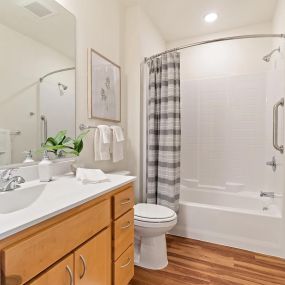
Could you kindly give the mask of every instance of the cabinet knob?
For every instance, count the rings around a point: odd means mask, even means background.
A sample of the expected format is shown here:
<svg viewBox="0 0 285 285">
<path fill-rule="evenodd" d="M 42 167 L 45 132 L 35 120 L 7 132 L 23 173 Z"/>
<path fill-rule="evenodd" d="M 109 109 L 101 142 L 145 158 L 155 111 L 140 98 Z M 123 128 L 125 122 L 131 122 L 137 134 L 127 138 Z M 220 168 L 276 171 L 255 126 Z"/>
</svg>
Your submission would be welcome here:
<svg viewBox="0 0 285 285">
<path fill-rule="evenodd" d="M 83 256 L 81 255 L 80 254 L 80 259 L 82 263 L 83 267 L 83 271 L 81 275 L 80 274 L 80 278 L 81 280 L 84 276 L 86 272 L 87 268 L 86 262 Z"/>
</svg>

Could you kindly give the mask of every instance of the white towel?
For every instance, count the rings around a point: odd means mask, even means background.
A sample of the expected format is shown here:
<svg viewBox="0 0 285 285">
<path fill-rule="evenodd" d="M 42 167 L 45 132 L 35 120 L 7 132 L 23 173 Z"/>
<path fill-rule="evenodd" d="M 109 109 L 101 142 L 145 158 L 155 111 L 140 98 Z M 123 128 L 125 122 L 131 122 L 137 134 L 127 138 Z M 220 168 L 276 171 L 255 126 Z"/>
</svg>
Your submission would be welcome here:
<svg viewBox="0 0 285 285">
<path fill-rule="evenodd" d="M 4 165 L 11 164 L 11 139 L 10 130 L 4 129 L 0 129 L 0 165 Z"/>
<path fill-rule="evenodd" d="M 112 151 L 113 157 L 113 162 L 117 162 L 124 159 L 124 152 L 123 148 L 124 144 L 124 137 L 122 128 L 119 126 L 111 126 L 111 128 L 113 132 Z"/>
<path fill-rule="evenodd" d="M 110 160 L 110 152 L 111 134 L 111 130 L 109 126 L 103 125 L 98 125 L 96 131 L 95 129 L 94 144 L 95 161 L 102 160 Z"/>
<path fill-rule="evenodd" d="M 103 171 L 99 169 L 93 169 L 77 168 L 76 177 L 77 180 L 82 182 L 83 184 L 92 183 L 98 183 L 105 182 L 109 181 L 109 180 Z"/>
</svg>

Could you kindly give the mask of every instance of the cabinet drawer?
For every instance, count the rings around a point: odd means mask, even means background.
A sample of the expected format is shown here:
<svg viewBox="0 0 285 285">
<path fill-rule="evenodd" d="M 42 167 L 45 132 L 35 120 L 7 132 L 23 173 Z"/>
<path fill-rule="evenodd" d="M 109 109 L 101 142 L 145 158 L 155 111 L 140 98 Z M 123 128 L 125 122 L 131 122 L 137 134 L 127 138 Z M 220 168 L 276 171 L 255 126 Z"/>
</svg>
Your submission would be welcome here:
<svg viewBox="0 0 285 285">
<path fill-rule="evenodd" d="M 106 200 L 102 202 L 66 219 L 66 220 L 56 224 L 8 247 L 3 249 L 3 257 L 2 261 L 4 278 L 8 280 L 12 275 L 18 277 L 22 282 L 16 285 L 22 284 L 30 280 L 34 277 L 57 261 L 110 224 L 110 200 Z"/>
<path fill-rule="evenodd" d="M 116 219 L 128 211 L 133 208 L 134 204 L 134 195 L 133 188 L 131 187 L 123 191 L 115 195 L 114 194 L 113 200 L 114 204 L 113 205 L 114 209 L 113 210 L 113 218 Z"/>
<path fill-rule="evenodd" d="M 115 263 L 114 266 L 114 285 L 126 285 L 130 282 L 134 275 L 134 249 L 132 244 Z"/>
<path fill-rule="evenodd" d="M 113 249 L 113 259 L 116 260 L 134 241 L 134 210 L 132 209 L 124 215 L 114 222 L 114 225 L 113 230 L 114 228 L 113 237 L 114 242 L 113 244 L 114 248 Z"/>
<path fill-rule="evenodd" d="M 73 280 L 74 276 L 73 259 L 73 255 L 71 254 L 63 260 L 58 263 L 55 265 L 50 269 L 34 280 L 28 283 L 28 285 L 48 285 L 52 284 L 63 285 L 71 284 Z"/>
</svg>

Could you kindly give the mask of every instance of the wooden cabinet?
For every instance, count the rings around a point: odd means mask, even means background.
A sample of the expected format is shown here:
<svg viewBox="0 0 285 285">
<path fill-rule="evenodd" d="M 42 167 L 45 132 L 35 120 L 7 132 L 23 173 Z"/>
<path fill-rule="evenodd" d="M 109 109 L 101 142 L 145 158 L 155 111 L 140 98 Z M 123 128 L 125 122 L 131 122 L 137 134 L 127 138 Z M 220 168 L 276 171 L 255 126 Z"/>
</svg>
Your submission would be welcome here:
<svg viewBox="0 0 285 285">
<path fill-rule="evenodd" d="M 133 189 L 134 188 L 130 187 L 125 190 L 113 196 L 113 218 L 116 219 L 128 211 L 133 208 L 134 204 L 134 194 Z"/>
<path fill-rule="evenodd" d="M 125 285 L 129 284 L 129 283 L 132 278 L 134 274 L 134 250 L 133 246 L 130 246 L 119 258 L 115 263 L 114 266 L 114 285 Z"/>
<path fill-rule="evenodd" d="M 111 232 L 110 227 L 99 234 L 75 251 L 74 255 L 75 259 L 75 285 L 111 285 Z"/>
<path fill-rule="evenodd" d="M 113 244 L 113 285 L 128 285 L 134 274 L 134 208 L 133 210 L 134 202 L 134 196 L 133 189 L 130 187 L 113 196 L 113 232 L 112 236 Z"/>
<path fill-rule="evenodd" d="M 67 257 L 53 266 L 45 272 L 26 285 L 105 285 L 111 285 L 111 229 L 107 228 L 80 247 Z"/>
<path fill-rule="evenodd" d="M 6 276 L 19 276 L 23 283 L 25 283 L 53 264 L 87 240 L 93 236 L 102 229 L 106 227 L 110 224 L 110 200 L 105 200 L 57 224 L 39 232 L 24 240 L 16 243 L 3 249 L 3 271 Z"/>
<path fill-rule="evenodd" d="M 114 246 L 113 255 L 113 259 L 116 260 L 122 255 L 131 244 L 133 244 L 134 238 L 134 210 L 132 209 L 124 215 L 116 220 L 114 223 L 113 230 Z"/>
<path fill-rule="evenodd" d="M 134 234 L 134 215 L 133 211 L 134 199 L 132 184 L 129 184 L 113 191 L 39 224 L 0 241 L 0 285 L 122 285 L 127 285 L 133 276 L 134 272 L 134 258 L 133 254 Z"/>
<path fill-rule="evenodd" d="M 61 285 L 68 285 L 73 283 L 74 278 L 73 271 L 74 273 L 73 260 L 73 255 L 69 255 L 69 256 L 65 258 L 61 261 L 59 262 L 39 277 L 35 279 L 35 280 L 28 283 L 30 285 L 48 285 L 52 284 Z"/>
</svg>

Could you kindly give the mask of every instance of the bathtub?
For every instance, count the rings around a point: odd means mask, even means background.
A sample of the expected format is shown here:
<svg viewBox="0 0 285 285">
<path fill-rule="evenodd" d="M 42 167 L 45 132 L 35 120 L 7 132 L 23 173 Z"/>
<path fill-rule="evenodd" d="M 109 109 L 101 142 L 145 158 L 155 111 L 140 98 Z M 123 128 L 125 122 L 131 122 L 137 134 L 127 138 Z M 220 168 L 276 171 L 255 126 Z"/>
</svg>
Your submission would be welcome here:
<svg viewBox="0 0 285 285">
<path fill-rule="evenodd" d="M 178 215 L 178 223 L 170 233 L 171 234 L 220 244 L 248 250 L 271 255 L 283 257 L 281 253 L 282 229 L 282 213 L 281 208 L 282 202 L 282 198 L 261 198 L 257 192 L 243 191 L 232 193 L 215 189 L 197 188 L 181 185 L 180 207 Z"/>
</svg>

